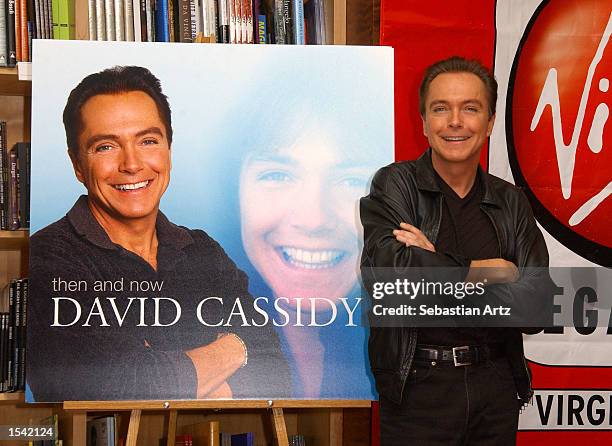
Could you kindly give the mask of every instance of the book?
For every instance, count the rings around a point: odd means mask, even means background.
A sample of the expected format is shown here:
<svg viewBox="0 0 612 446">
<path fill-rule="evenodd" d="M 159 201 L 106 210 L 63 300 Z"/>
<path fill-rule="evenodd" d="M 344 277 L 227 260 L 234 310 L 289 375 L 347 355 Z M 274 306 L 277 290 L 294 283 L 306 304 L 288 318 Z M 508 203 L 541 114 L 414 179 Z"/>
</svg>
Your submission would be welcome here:
<svg viewBox="0 0 612 446">
<path fill-rule="evenodd" d="M 95 0 L 96 6 L 95 5 L 96 25 L 96 40 L 101 41 L 106 41 L 106 19 L 105 4 L 105 0 Z"/>
<path fill-rule="evenodd" d="M 0 66 L 7 66 L 8 60 L 7 30 L 7 4 L 4 0 L 0 0 Z"/>
<path fill-rule="evenodd" d="M 177 42 L 176 33 L 176 4 L 175 0 L 168 0 L 168 11 L 167 15 L 168 19 L 168 26 L 169 42 Z"/>
<path fill-rule="evenodd" d="M 116 41 L 115 32 L 115 21 L 114 4 L 114 0 L 104 0 L 105 21 L 106 33 L 106 41 Z"/>
<path fill-rule="evenodd" d="M 87 445 L 104 446 L 114 446 L 115 442 L 116 420 L 114 416 L 106 416 L 102 417 L 98 417 L 87 421 Z"/>
<path fill-rule="evenodd" d="M 4 230 L 8 228 L 7 205 L 7 186 L 5 178 L 6 178 L 7 142 L 6 121 L 0 121 L 0 229 Z"/>
<path fill-rule="evenodd" d="M 168 20 L 168 0 L 156 0 L 155 19 L 155 34 L 157 42 L 170 42 Z"/>
<path fill-rule="evenodd" d="M 114 13 L 115 35 L 115 41 L 125 41 L 125 20 L 124 16 L 125 4 L 125 0 L 114 0 L 113 3 Z"/>
<path fill-rule="evenodd" d="M 140 4 L 140 0 L 132 0 L 132 19 L 133 35 L 134 41 L 139 42 L 143 41 L 142 38 L 141 19 Z"/>
<path fill-rule="evenodd" d="M 303 45 L 305 44 L 304 21 L 304 17 L 303 0 L 292 0 L 291 10 L 292 14 L 291 20 L 292 26 L 292 31 L 293 43 Z"/>
<path fill-rule="evenodd" d="M 54 3 L 59 3 L 59 14 L 58 18 L 59 36 L 60 40 L 75 40 L 75 9 L 74 1 L 70 0 L 52 0 Z"/>
<path fill-rule="evenodd" d="M 191 8 L 189 0 L 178 0 L 179 10 L 179 42 L 187 42 L 191 43 L 193 41 L 192 36 L 191 13 Z"/>
<path fill-rule="evenodd" d="M 254 436 L 253 432 L 246 432 L 248 433 L 232 434 L 231 437 L 231 446 L 254 446 Z"/>
<path fill-rule="evenodd" d="M 16 40 L 15 17 L 15 0 L 7 0 L 6 6 L 7 14 L 6 20 L 7 48 L 8 57 L 7 62 L 7 66 L 15 66 L 17 61 L 16 50 Z"/>
<path fill-rule="evenodd" d="M 29 228 L 30 218 L 30 212 L 29 208 L 30 200 L 30 174 L 31 144 L 26 142 L 21 142 L 16 144 L 17 156 L 17 164 L 19 183 L 19 216 L 20 228 L 24 229 Z"/>
<path fill-rule="evenodd" d="M 134 32 L 134 25 L 133 0 L 123 0 L 124 6 L 123 22 L 124 26 L 124 41 L 135 41 Z"/>
<path fill-rule="evenodd" d="M 145 0 L 146 25 L 147 42 L 148 41 L 153 43 L 156 39 L 155 23 L 154 6 L 155 0 Z"/>
<path fill-rule="evenodd" d="M 96 17 L 95 4 L 95 0 L 88 0 L 88 24 L 89 40 L 97 40 L 97 28 Z"/>
<path fill-rule="evenodd" d="M 17 175 L 17 153 L 14 149 L 8 151 L 8 226 L 7 230 L 15 230 L 19 228 L 18 199 L 18 184 L 19 186 Z"/>
<path fill-rule="evenodd" d="M 20 32 L 21 44 L 21 57 L 20 61 L 25 62 L 30 61 L 29 52 L 30 45 L 29 42 L 28 17 L 27 4 L 27 0 L 18 0 L 20 14 L 19 15 L 20 22 L 19 22 L 21 30 Z"/>
<path fill-rule="evenodd" d="M 218 12 L 218 20 L 217 43 L 230 43 L 229 15 L 228 8 L 228 0 L 217 0 Z"/>
</svg>

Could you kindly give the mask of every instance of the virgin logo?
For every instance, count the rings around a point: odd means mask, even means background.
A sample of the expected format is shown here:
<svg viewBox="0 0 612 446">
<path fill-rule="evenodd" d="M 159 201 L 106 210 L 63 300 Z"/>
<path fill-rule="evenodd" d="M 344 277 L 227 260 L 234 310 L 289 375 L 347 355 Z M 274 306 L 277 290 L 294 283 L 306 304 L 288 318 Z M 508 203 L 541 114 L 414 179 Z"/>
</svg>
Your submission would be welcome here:
<svg viewBox="0 0 612 446">
<path fill-rule="evenodd" d="M 558 0 L 543 3 L 533 16 L 525 32 L 515 59 L 509 85 L 507 109 L 507 133 L 510 163 L 516 183 L 524 188 L 533 205 L 537 219 L 555 237 L 566 246 L 589 260 L 607 266 L 612 264 L 612 232 L 609 227 L 612 187 L 612 131 L 607 123 L 610 113 L 608 105 L 612 64 L 612 49 L 609 44 L 612 33 L 612 14 L 609 3 L 595 0 L 572 1 Z"/>
</svg>

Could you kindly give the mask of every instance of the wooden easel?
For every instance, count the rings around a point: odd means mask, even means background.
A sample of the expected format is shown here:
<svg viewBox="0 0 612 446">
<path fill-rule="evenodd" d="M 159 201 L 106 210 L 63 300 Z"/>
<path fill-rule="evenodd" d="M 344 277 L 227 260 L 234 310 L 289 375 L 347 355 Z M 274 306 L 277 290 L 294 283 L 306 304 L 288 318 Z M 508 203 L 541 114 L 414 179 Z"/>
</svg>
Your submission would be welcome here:
<svg viewBox="0 0 612 446">
<path fill-rule="evenodd" d="M 341 446 L 342 434 L 342 408 L 369 408 L 372 402 L 368 400 L 180 400 L 176 401 L 64 401 L 64 410 L 81 412 L 94 411 L 130 411 L 130 418 L 127 436 L 126 446 L 136 446 L 142 412 L 150 410 L 159 411 L 168 411 L 169 417 L 167 446 L 174 446 L 178 414 L 178 410 L 188 410 L 209 409 L 213 410 L 226 409 L 266 409 L 271 410 L 273 428 L 278 442 L 278 446 L 288 446 L 288 437 L 284 414 L 284 409 L 332 409 L 331 416 L 330 437 L 333 443 Z"/>
</svg>

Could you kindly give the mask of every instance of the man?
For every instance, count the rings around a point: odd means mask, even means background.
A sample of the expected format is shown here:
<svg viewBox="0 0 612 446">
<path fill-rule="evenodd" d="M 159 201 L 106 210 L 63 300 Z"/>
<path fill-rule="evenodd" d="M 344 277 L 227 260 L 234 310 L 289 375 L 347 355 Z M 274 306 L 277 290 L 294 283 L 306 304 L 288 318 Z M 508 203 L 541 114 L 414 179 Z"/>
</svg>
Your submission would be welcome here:
<svg viewBox="0 0 612 446">
<path fill-rule="evenodd" d="M 233 305 L 223 305 L 217 298 L 240 299 L 248 321 L 255 316 L 245 274 L 236 267 L 220 246 L 203 231 L 191 230 L 172 224 L 159 210 L 160 201 L 170 181 L 172 131 L 170 106 L 158 79 L 143 67 L 117 67 L 87 76 L 69 95 L 63 116 L 69 154 L 76 177 L 87 189 L 64 218 L 35 233 L 31 239 L 30 293 L 28 345 L 28 383 L 37 401 L 184 398 L 221 398 L 283 395 L 282 384 L 287 378 L 286 364 L 280 358 L 278 341 L 272 329 L 265 327 L 243 328 L 239 317 L 224 327 Z M 268 376 L 272 369 L 281 382 L 270 383 Z M 215 300 L 202 307 L 198 303 L 211 295 Z"/>
<path fill-rule="evenodd" d="M 526 272 L 526 267 L 544 267 L 548 265 L 548 255 L 542 235 L 536 225 L 526 198 L 516 187 L 480 170 L 479 163 L 482 148 L 493 128 L 498 85 L 490 72 L 478 62 L 454 57 L 435 63 L 427 69 L 420 90 L 420 111 L 430 147 L 417 161 L 395 163 L 380 170 L 373 180 L 370 194 L 360 201 L 365 242 L 362 258 L 362 273 L 366 278 L 373 267 L 440 267 L 464 269 L 464 282 L 486 282 L 517 301 L 528 294 L 533 300 L 546 282 L 536 274 Z M 532 395 L 530 376 L 523 354 L 522 335 L 517 328 L 372 328 L 369 343 L 370 361 L 380 398 L 381 416 L 381 439 L 383 445 L 515 445 L 519 409 Z"/>
</svg>

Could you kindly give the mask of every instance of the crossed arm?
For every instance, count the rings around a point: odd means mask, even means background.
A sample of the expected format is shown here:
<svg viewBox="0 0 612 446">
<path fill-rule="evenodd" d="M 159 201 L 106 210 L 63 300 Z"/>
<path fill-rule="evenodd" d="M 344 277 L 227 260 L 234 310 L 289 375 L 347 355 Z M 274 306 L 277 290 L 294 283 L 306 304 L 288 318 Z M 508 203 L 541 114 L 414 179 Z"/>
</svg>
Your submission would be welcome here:
<svg viewBox="0 0 612 446">
<path fill-rule="evenodd" d="M 519 274 L 517 266 L 511 262 L 501 258 L 491 258 L 493 259 L 473 260 L 470 261 L 469 269 L 465 281 L 474 283 L 479 282 L 486 282 L 490 284 L 499 283 L 510 283 L 515 282 L 519 279 Z M 398 242 L 402 243 L 407 247 L 415 246 L 432 252 L 436 252 L 434 246 L 420 229 L 403 221 L 398 229 L 393 230 L 393 234 Z"/>
</svg>

